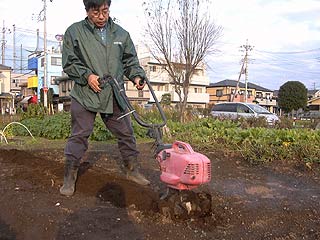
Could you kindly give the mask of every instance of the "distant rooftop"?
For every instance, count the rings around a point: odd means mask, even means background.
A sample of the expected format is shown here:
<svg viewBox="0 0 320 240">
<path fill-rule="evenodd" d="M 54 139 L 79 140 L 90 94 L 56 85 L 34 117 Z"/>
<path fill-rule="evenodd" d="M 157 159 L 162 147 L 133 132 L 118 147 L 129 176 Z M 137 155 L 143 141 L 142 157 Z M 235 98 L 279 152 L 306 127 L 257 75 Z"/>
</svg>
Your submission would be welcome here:
<svg viewBox="0 0 320 240">
<path fill-rule="evenodd" d="M 227 79 L 214 83 L 212 83 L 208 86 L 211 87 L 224 87 L 228 86 L 232 87 L 236 87 L 238 81 L 234 80 Z M 247 87 L 253 89 L 255 89 L 259 91 L 269 92 L 273 92 L 272 90 L 268 89 L 252 83 L 248 82 Z M 245 88 L 245 84 L 241 82 L 239 82 L 239 87 L 241 88 Z"/>
<path fill-rule="evenodd" d="M 0 70 L 11 70 L 11 67 L 3 65 L 4 64 L 0 64 Z"/>
</svg>

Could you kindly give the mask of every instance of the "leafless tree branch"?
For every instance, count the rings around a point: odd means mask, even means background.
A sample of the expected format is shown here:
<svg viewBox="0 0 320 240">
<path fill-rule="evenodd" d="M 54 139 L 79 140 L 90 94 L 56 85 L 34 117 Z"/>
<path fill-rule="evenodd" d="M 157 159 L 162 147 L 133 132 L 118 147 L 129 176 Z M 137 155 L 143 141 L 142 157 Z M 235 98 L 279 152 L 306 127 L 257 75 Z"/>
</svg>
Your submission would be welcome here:
<svg viewBox="0 0 320 240">
<path fill-rule="evenodd" d="M 183 113 L 186 108 L 189 88 L 191 80 L 196 68 L 202 63 L 206 57 L 216 52 L 215 46 L 222 33 L 222 27 L 216 25 L 205 10 L 209 0 L 151 0 L 145 3 L 145 13 L 147 21 L 146 31 L 152 43 L 151 52 L 153 57 L 161 64 L 165 64 L 165 69 L 170 77 L 180 101 L 179 108 L 181 113 L 180 117 L 183 122 Z"/>
</svg>

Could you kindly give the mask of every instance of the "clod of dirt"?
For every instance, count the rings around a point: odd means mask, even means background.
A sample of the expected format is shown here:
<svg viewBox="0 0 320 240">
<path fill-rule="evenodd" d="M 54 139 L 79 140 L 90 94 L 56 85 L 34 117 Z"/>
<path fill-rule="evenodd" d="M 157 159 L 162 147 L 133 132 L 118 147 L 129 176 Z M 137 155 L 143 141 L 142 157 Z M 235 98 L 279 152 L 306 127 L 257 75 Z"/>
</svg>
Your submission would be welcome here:
<svg viewBox="0 0 320 240">
<path fill-rule="evenodd" d="M 143 188 L 140 186 L 134 184 L 122 183 L 118 179 L 117 183 L 110 183 L 106 185 L 98 192 L 97 196 L 101 201 L 110 203 L 116 207 L 121 208 L 129 208 L 133 203 L 136 210 L 147 213 L 156 213 L 162 215 L 166 218 L 175 221 L 179 220 L 196 219 L 210 216 L 212 212 L 212 199 L 210 194 L 204 192 L 182 191 L 171 190 L 168 196 L 164 199 L 160 198 L 158 193 L 149 188 Z"/>
<path fill-rule="evenodd" d="M 171 190 L 168 196 L 163 199 L 160 199 L 159 204 L 160 213 L 166 217 L 172 220 L 178 220 L 197 219 L 206 217 L 212 215 L 212 198 L 210 194 L 205 192 L 183 191 L 179 191 Z"/>
</svg>

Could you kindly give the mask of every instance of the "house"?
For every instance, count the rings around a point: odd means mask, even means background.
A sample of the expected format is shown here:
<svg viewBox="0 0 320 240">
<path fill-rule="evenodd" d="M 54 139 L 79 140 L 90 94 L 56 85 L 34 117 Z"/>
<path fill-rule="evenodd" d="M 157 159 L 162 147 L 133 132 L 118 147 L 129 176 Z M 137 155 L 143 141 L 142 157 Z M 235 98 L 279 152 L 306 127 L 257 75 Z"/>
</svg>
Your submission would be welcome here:
<svg viewBox="0 0 320 240">
<path fill-rule="evenodd" d="M 10 67 L 0 64 L 0 93 L 9 93 L 10 91 L 10 84 L 12 71 L 11 67 Z"/>
<path fill-rule="evenodd" d="M 30 77 L 34 77 L 34 75 L 32 74 L 13 73 L 12 73 L 11 74 L 10 91 L 12 93 L 16 96 L 21 94 L 22 88 L 22 87 L 26 86 Z"/>
<path fill-rule="evenodd" d="M 273 96 L 273 91 L 252 83 L 248 82 L 246 87 L 244 83 L 234 80 L 226 79 L 219 82 L 211 83 L 207 88 L 207 92 L 210 97 L 209 105 L 213 105 L 220 102 L 231 102 L 229 101 L 238 102 L 254 102 L 264 107 L 270 111 L 275 113 L 277 110 L 277 105 L 276 101 Z M 246 99 L 245 92 L 247 88 L 247 97 Z"/>
<path fill-rule="evenodd" d="M 320 90 L 308 90 L 307 95 L 308 96 L 308 100 L 311 100 L 313 98 L 320 97 Z"/>
<path fill-rule="evenodd" d="M 0 113 L 3 114 L 14 114 L 15 112 L 14 96 L 10 92 L 11 73 L 12 71 L 11 67 L 10 67 L 0 64 Z"/>
<path fill-rule="evenodd" d="M 308 90 L 307 95 L 308 99 L 307 104 L 307 109 L 311 112 L 316 112 L 320 111 L 320 90 L 313 89 L 315 90 Z"/>
<path fill-rule="evenodd" d="M 175 91 L 174 84 L 171 79 L 169 75 L 165 69 L 166 65 L 165 63 L 160 63 L 152 56 L 150 51 L 146 48 L 141 47 L 137 47 L 137 50 L 140 63 L 144 69 L 151 84 L 156 96 L 159 101 L 161 101 L 162 96 L 168 94 L 171 96 L 171 101 L 172 105 L 176 104 L 180 101 L 178 95 Z M 199 64 L 194 73 L 191 79 L 187 101 L 187 107 L 201 108 L 205 108 L 209 101 L 209 95 L 206 91 L 206 87 L 209 86 L 209 77 L 207 76 L 206 69 L 204 64 Z M 153 97 L 149 93 L 150 99 L 146 99 L 149 103 L 153 103 L 154 101 Z M 177 65 L 181 64 L 181 69 L 183 69 L 183 64 L 177 63 Z M 144 90 L 148 93 L 148 89 Z M 128 93 L 128 89 L 126 88 L 126 89 Z"/>
<path fill-rule="evenodd" d="M 46 82 L 45 84 L 48 89 L 52 89 L 54 95 L 58 96 L 59 92 L 59 87 L 55 80 L 57 77 L 61 77 L 62 75 L 62 56 L 60 50 L 61 49 L 54 50 L 56 49 L 52 49 L 52 51 L 48 52 L 47 55 L 47 62 L 46 60 L 47 70 Z M 40 89 L 42 89 L 44 85 L 44 54 L 42 53 L 39 58 L 38 61 L 38 94 L 40 97 Z"/>
<path fill-rule="evenodd" d="M 206 90 L 209 95 L 209 103 L 210 105 L 214 105 L 215 103 L 224 102 L 228 102 L 232 101 L 232 96 L 235 95 L 235 91 L 237 87 L 237 81 L 233 80 L 225 79 L 225 80 L 214 83 L 212 83 L 208 86 Z M 234 98 L 234 101 L 244 101 L 243 89 L 245 88 L 244 84 L 240 83 L 239 84 L 239 88 L 237 92 L 237 94 Z M 249 97 L 251 96 L 249 93 L 252 93 L 252 90 L 248 89 L 248 101 L 252 102 L 251 98 Z"/>
<path fill-rule="evenodd" d="M 315 97 L 309 100 L 308 101 L 308 107 L 310 111 L 320 111 L 320 95 L 319 97 Z"/>
<path fill-rule="evenodd" d="M 277 111 L 277 103 L 276 99 L 273 95 L 273 91 L 271 90 L 252 83 L 248 83 L 248 87 L 251 89 L 254 89 L 254 94 L 253 96 L 255 97 L 254 102 L 258 103 L 259 105 L 264 107 L 271 112 L 276 113 Z"/>
<path fill-rule="evenodd" d="M 308 101 L 307 105 L 309 110 L 312 111 L 320 111 L 320 90 L 308 90 Z"/>
</svg>

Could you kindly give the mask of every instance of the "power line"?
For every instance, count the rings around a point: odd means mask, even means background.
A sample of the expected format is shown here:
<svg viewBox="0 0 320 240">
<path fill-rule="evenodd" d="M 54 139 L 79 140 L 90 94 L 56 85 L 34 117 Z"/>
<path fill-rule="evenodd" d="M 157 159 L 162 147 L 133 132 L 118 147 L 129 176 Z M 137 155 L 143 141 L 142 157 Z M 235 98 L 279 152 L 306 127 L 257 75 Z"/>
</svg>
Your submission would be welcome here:
<svg viewBox="0 0 320 240">
<path fill-rule="evenodd" d="M 13 77 L 15 78 L 19 78 L 26 75 L 30 74 L 30 73 L 34 71 L 32 70 L 31 70 L 29 72 Z M 20 69 L 15 69 L 18 70 L 22 70 Z M 28 70 L 26 69 L 21 69 L 24 70 Z"/>
<path fill-rule="evenodd" d="M 257 51 L 266 53 L 275 54 L 301 54 L 315 52 L 320 52 L 320 48 L 316 48 L 314 49 L 307 50 L 301 51 L 288 51 L 282 52 L 278 51 L 280 52 L 275 52 L 263 50 L 257 50 Z"/>
</svg>

